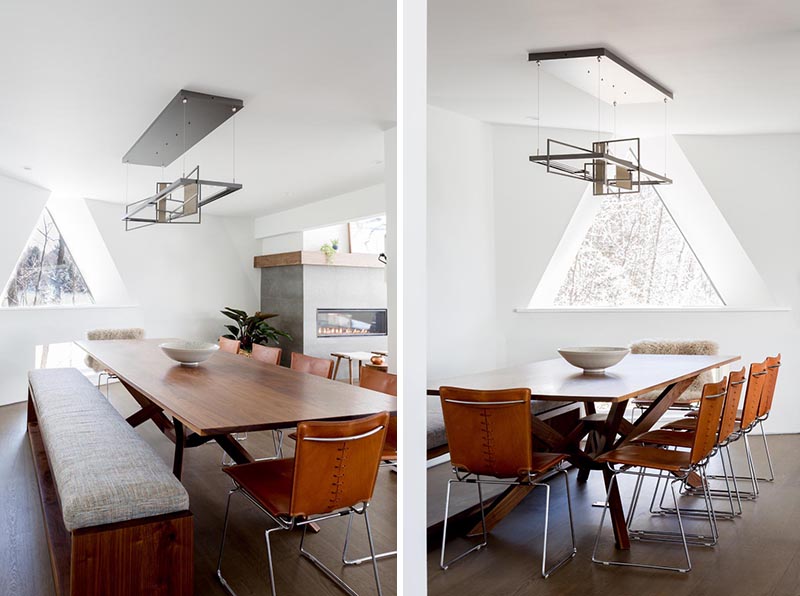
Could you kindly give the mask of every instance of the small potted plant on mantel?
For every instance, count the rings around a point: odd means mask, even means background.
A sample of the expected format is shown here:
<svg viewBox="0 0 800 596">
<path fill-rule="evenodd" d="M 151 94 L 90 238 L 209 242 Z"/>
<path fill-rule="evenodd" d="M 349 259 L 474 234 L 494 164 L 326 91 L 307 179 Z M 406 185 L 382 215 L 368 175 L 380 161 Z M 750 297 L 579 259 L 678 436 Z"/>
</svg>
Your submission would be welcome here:
<svg viewBox="0 0 800 596">
<path fill-rule="evenodd" d="M 246 355 L 250 354 L 253 344 L 269 345 L 270 340 L 277 345 L 279 336 L 291 340 L 291 336 L 287 333 L 272 327 L 266 320 L 278 316 L 277 314 L 257 312 L 253 315 L 248 315 L 245 311 L 228 307 L 221 311 L 221 313 L 234 321 L 236 325 L 225 325 L 229 333 L 222 336 L 228 339 L 238 340 L 240 344 L 240 351 Z"/>
<path fill-rule="evenodd" d="M 333 239 L 326 243 L 321 246 L 320 250 L 325 256 L 327 264 L 333 264 L 336 253 L 337 254 L 339 246 L 339 239 Z"/>
</svg>

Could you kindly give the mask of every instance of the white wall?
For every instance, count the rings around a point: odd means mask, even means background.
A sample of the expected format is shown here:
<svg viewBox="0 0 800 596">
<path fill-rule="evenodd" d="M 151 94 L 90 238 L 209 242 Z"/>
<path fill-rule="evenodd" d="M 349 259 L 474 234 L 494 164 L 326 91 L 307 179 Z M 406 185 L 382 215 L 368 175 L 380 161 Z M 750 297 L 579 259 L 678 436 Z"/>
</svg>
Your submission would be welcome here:
<svg viewBox="0 0 800 596">
<path fill-rule="evenodd" d="M 208 217 L 198 226 L 156 226 L 126 233 L 121 221 L 122 205 L 88 200 L 88 209 L 108 250 L 108 277 L 118 274 L 125 282 L 129 295 L 125 301 L 94 306 L 0 309 L 0 326 L 3 330 L 0 346 L 0 405 L 26 399 L 26 374 L 34 365 L 35 345 L 68 342 L 84 338 L 87 330 L 102 327 L 143 326 L 150 337 L 178 336 L 214 340 L 223 330 L 224 318 L 217 312 L 224 306 L 236 306 L 249 310 L 258 309 L 258 273 L 251 264 L 258 245 L 253 238 L 252 219 Z M 13 216 L 0 220 L 0 275 L 9 276 L 50 193 L 26 185 L 9 185 L 0 177 L 0 200 L 9 201 L 14 198 Z"/>
<path fill-rule="evenodd" d="M 456 229 L 455 222 L 465 222 L 482 246 L 493 247 L 493 265 L 467 266 L 457 254 L 436 250 L 429 240 L 429 267 L 444 275 L 459 276 L 474 289 L 495 288 L 495 309 L 490 313 L 491 301 L 450 296 L 436 307 L 451 323 L 439 325 L 430 309 L 429 345 L 451 359 L 445 366 L 456 373 L 476 370 L 476 357 L 486 353 L 491 338 L 497 338 L 496 365 L 500 366 L 556 356 L 556 349 L 561 345 L 626 344 L 640 337 L 697 337 L 718 340 L 723 353 L 741 354 L 745 364 L 780 351 L 784 356 L 773 415 L 767 424 L 768 432 L 800 432 L 800 413 L 790 389 L 800 380 L 796 362 L 800 356 L 800 332 L 797 313 L 800 308 L 800 275 L 793 257 L 800 252 L 800 193 L 787 176 L 766 174 L 792 171 L 800 159 L 800 135 L 731 137 L 681 137 L 677 141 L 777 303 L 792 309 L 730 309 L 711 312 L 665 311 L 576 312 L 570 311 L 514 312 L 528 303 L 583 193 L 584 184 L 547 173 L 526 159 L 536 148 L 536 129 L 531 127 L 491 126 L 491 191 L 473 198 L 470 207 L 446 197 L 461 194 L 464 180 L 472 179 L 472 169 L 436 161 L 436 155 L 467 151 L 468 138 L 454 136 L 454 130 L 432 123 L 430 146 L 439 148 L 431 153 L 428 165 L 445 187 L 429 191 L 429 239 L 443 240 Z M 454 321 L 491 320 L 497 328 L 490 334 L 466 347 Z M 568 141 L 582 141 L 587 133 L 561 130 L 551 136 Z M 443 369 L 432 349 L 430 379 L 442 378 L 433 368 Z M 483 141 L 472 138 L 472 151 L 480 154 Z M 430 290 L 432 305 L 442 290 Z M 479 224 L 493 217 L 492 230 Z M 476 120 L 463 128 L 482 126 Z M 496 364 L 488 362 L 479 368 L 492 368 Z M 430 280 L 442 285 L 435 274 Z M 743 164 L 741 154 L 749 156 Z"/>
<path fill-rule="evenodd" d="M 223 332 L 224 318 L 218 312 L 226 305 L 254 312 L 259 306 L 258 288 L 259 284 L 258 272 L 252 265 L 258 246 L 252 235 L 252 220 L 248 218 L 231 218 L 204 216 L 200 225 L 153 226 L 126 233 L 120 221 L 120 205 L 88 200 L 90 210 L 141 317 L 143 324 L 149 336 L 170 336 L 214 340 Z"/>
<path fill-rule="evenodd" d="M 491 369 L 495 363 L 495 277 L 491 162 L 492 150 L 491 127 L 474 119 L 437 108 L 428 108 L 428 202 L 427 207 L 428 229 L 427 247 L 428 259 L 428 378 L 443 378 L 467 370 Z"/>
<path fill-rule="evenodd" d="M 318 201 L 292 209 L 270 214 L 256 218 L 254 229 L 255 237 L 263 240 L 262 248 L 271 249 L 275 246 L 270 239 L 281 236 L 296 239 L 295 233 L 338 224 L 344 224 L 348 222 L 383 213 L 386 211 L 386 190 L 383 183 Z"/>
</svg>

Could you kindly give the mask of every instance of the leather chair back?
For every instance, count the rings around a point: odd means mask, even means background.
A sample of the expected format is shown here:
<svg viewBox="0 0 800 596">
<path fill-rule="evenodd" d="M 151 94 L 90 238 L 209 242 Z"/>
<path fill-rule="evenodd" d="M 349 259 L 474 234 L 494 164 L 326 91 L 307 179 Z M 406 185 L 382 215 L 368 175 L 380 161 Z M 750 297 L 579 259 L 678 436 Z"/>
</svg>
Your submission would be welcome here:
<svg viewBox="0 0 800 596">
<path fill-rule="evenodd" d="M 531 396 L 528 388 L 487 391 L 448 387 L 440 387 L 440 398 L 452 465 L 463 472 L 502 478 L 516 478 L 529 472 L 532 467 Z"/>
<path fill-rule="evenodd" d="M 758 417 L 760 418 L 768 414 L 771 410 L 779 368 L 781 365 L 781 354 L 774 357 L 768 357 L 765 362 L 767 367 L 767 374 L 763 389 L 762 396 L 759 404 Z"/>
<path fill-rule="evenodd" d="M 372 498 L 384 443 L 389 416 L 388 411 L 347 422 L 303 422 L 298 425 L 290 509 L 291 516 L 319 515 L 369 502 Z"/>
<path fill-rule="evenodd" d="M 253 359 L 266 364 L 279 365 L 281 360 L 282 353 L 282 349 L 274 347 L 257 344 L 253 344 L 251 355 Z"/>
<path fill-rule="evenodd" d="M 330 379 L 332 378 L 333 368 L 334 364 L 333 360 L 304 355 L 304 354 L 293 352 L 291 358 L 290 368 L 294 370 Z"/>
<path fill-rule="evenodd" d="M 240 341 L 227 338 L 223 337 L 219 337 L 218 342 L 219 347 L 221 351 L 234 354 L 238 354 L 240 347 Z"/>
<path fill-rule="evenodd" d="M 691 463 L 696 464 L 708 457 L 712 450 L 717 444 L 722 413 L 728 382 L 727 376 L 721 382 L 704 384 L 698 415 L 696 431 L 691 453 Z"/>
<path fill-rule="evenodd" d="M 385 372 L 369 367 L 361 367 L 359 383 L 360 387 L 368 389 L 397 397 L 397 375 Z M 387 427 L 386 444 L 387 448 L 397 450 L 397 416 L 391 416 Z"/>
<path fill-rule="evenodd" d="M 728 439 L 734 431 L 738 409 L 745 382 L 745 378 L 746 372 L 744 367 L 738 371 L 734 371 L 730 373 L 721 422 L 720 421 L 719 435 L 718 439 L 720 443 Z"/>
<path fill-rule="evenodd" d="M 360 370 L 360 378 L 359 383 L 360 387 L 369 389 L 397 397 L 397 375 L 379 370 L 374 368 L 363 366 Z"/>
<path fill-rule="evenodd" d="M 767 376 L 766 362 L 760 363 L 751 363 L 750 368 L 740 424 L 742 429 L 750 427 L 755 421 L 758 415 L 759 406 Z"/>
</svg>

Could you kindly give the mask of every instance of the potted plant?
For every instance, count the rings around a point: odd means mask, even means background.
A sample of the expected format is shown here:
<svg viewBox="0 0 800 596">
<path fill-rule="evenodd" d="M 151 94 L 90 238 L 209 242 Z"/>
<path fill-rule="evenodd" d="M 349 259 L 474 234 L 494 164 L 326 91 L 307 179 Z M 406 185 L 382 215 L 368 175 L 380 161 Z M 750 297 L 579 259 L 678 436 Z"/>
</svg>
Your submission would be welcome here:
<svg viewBox="0 0 800 596">
<path fill-rule="evenodd" d="M 292 340 L 290 335 L 271 326 L 266 320 L 278 316 L 277 314 L 257 312 L 253 315 L 248 315 L 245 311 L 228 307 L 220 312 L 234 321 L 236 325 L 224 325 L 229 332 L 222 337 L 240 341 L 240 350 L 250 353 L 254 344 L 268 345 L 270 341 L 277 343 L 280 336 Z"/>
<path fill-rule="evenodd" d="M 330 264 L 333 263 L 334 259 L 339 247 L 339 239 L 331 239 L 330 242 L 323 244 L 320 249 L 326 257 L 326 262 Z"/>
</svg>

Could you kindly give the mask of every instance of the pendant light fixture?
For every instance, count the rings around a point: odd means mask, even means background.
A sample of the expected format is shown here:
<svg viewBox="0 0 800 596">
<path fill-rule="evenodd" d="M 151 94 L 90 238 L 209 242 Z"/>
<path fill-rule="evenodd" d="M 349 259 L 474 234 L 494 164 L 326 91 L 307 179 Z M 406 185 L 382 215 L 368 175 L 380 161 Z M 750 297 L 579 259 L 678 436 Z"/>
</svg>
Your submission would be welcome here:
<svg viewBox="0 0 800 596">
<path fill-rule="evenodd" d="M 666 102 L 674 97 L 670 90 L 604 47 L 578 50 L 529 53 L 529 61 L 537 63 L 537 104 L 541 103 L 541 69 L 545 68 L 552 75 L 597 98 L 597 139 L 589 149 L 554 139 L 547 139 L 546 153 L 542 154 L 539 144 L 541 120 L 537 119 L 537 153 L 529 158 L 531 162 L 545 166 L 548 172 L 592 183 L 593 195 L 637 193 L 643 185 L 665 185 L 673 182 L 666 174 Z M 640 137 L 600 139 L 601 105 L 605 103 L 613 108 L 614 124 L 614 136 L 616 136 L 616 108 L 618 104 L 649 103 L 663 102 L 665 113 L 665 152 L 664 173 L 659 173 L 642 166 Z M 541 108 L 537 105 L 537 116 Z"/>
<path fill-rule="evenodd" d="M 122 160 L 129 169 L 130 164 L 160 166 L 162 170 L 183 156 L 182 174 L 177 180 L 170 182 L 156 182 L 155 194 L 127 205 L 124 220 L 127 231 L 156 224 L 201 224 L 203 207 L 242 188 L 235 180 L 235 116 L 243 107 L 243 100 L 220 97 L 186 90 L 181 90 L 165 108 L 125 155 Z M 199 164 L 186 174 L 186 152 L 230 118 L 233 118 L 233 174 L 231 182 L 201 179 Z M 127 192 L 127 174 L 126 170 L 126 196 Z"/>
</svg>

